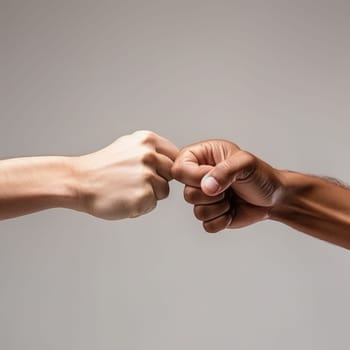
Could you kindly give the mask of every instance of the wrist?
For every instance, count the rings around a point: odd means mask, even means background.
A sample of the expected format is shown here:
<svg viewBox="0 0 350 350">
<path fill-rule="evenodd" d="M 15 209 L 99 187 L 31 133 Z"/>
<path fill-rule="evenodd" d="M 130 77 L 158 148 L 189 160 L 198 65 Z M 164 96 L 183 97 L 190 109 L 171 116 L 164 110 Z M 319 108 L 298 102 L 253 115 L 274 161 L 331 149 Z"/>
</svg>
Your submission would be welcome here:
<svg viewBox="0 0 350 350">
<path fill-rule="evenodd" d="M 54 197 L 55 206 L 65 208 L 81 211 L 83 211 L 83 207 L 82 203 L 79 174 L 77 166 L 78 157 L 57 157 L 56 162 L 60 170 L 58 176 L 59 178 L 57 186 L 53 188 L 53 192 L 52 194 Z"/>
<path fill-rule="evenodd" d="M 89 155 L 81 155 L 83 156 L 70 157 L 66 159 L 66 163 L 69 170 L 69 179 L 67 183 L 67 190 L 68 194 L 67 204 L 72 205 L 71 209 L 77 210 L 91 214 L 91 203 L 95 197 L 96 187 L 101 182 L 98 173 L 98 168 L 96 168 L 96 162 L 91 161 Z"/>
<path fill-rule="evenodd" d="M 281 190 L 279 198 L 269 211 L 269 219 L 282 222 L 287 221 L 291 218 L 295 218 L 299 213 L 300 209 L 302 206 L 303 199 L 307 197 L 309 193 L 311 193 L 319 180 L 315 177 L 308 176 L 300 173 L 290 171 L 280 170 L 278 172 L 281 185 Z"/>
</svg>

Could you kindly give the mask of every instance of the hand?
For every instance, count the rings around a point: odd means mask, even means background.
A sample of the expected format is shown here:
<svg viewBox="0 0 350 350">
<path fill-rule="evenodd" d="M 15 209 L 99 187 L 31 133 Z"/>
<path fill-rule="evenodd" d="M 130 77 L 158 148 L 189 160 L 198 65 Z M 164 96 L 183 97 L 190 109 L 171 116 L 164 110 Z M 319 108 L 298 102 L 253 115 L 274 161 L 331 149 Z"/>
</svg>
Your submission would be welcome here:
<svg viewBox="0 0 350 350">
<path fill-rule="evenodd" d="M 206 231 L 214 233 L 227 228 L 238 228 L 246 226 L 267 218 L 270 210 L 282 195 L 282 182 L 281 173 L 253 155 L 242 150 L 236 144 L 223 140 L 210 140 L 191 145 L 182 149 L 174 164 L 172 171 L 173 177 L 185 184 L 184 194 L 185 200 L 194 205 L 194 213 L 197 218 L 202 221 Z"/>
<path fill-rule="evenodd" d="M 121 137 L 109 146 L 97 152 L 76 158 L 75 170 L 78 175 L 79 187 L 79 195 L 81 202 L 81 210 L 103 219 L 118 219 L 136 217 L 149 212 L 155 208 L 158 200 L 166 198 L 169 193 L 168 181 L 172 180 L 171 168 L 178 153 L 177 147 L 167 140 L 149 131 L 138 131 L 133 134 Z"/>
</svg>

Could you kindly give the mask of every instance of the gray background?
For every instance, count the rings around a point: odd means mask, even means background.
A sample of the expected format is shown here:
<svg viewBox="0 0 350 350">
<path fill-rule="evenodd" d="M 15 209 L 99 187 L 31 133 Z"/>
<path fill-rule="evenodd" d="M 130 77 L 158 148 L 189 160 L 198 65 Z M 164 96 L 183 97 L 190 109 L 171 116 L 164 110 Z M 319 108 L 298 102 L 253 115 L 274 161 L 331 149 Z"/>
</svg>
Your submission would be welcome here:
<svg viewBox="0 0 350 350">
<path fill-rule="evenodd" d="M 48 154 L 73 155 L 92 151 L 135 129 L 151 129 L 181 146 L 203 139 L 217 137 L 230 139 L 278 167 L 337 177 L 348 182 L 350 178 L 349 154 L 350 28 L 350 6 L 348 1 L 157 1 L 0 1 L 0 158 Z M 0 223 L 0 348 L 5 350 L 34 349 L 153 349 L 348 349 L 350 313 L 350 255 L 348 251 L 317 240 L 276 223 L 267 222 L 237 231 L 231 231 L 215 236 L 205 234 L 182 197 L 182 186 L 173 182 L 171 196 L 149 215 L 133 220 L 105 222 L 74 211 L 52 210 Z"/>
</svg>

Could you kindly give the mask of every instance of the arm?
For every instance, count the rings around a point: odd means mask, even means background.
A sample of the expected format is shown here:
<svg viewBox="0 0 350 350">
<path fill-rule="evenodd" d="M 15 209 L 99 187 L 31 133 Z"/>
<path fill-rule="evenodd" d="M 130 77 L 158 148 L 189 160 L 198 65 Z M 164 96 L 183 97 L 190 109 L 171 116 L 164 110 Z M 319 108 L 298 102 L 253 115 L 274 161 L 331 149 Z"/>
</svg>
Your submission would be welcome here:
<svg viewBox="0 0 350 350">
<path fill-rule="evenodd" d="M 73 163 L 73 158 L 63 157 L 31 157 L 27 158 L 23 158 L 4 160 L 0 162 L 0 219 L 5 219 L 55 207 L 61 207 L 82 210 L 82 205 L 79 204 L 78 183 L 74 171 Z"/>
<path fill-rule="evenodd" d="M 167 197 L 169 192 L 168 182 L 171 178 L 171 167 L 178 152 L 177 148 L 169 141 L 151 132 L 145 131 L 140 131 L 130 135 L 123 136 L 107 147 L 96 152 L 78 157 L 33 157 L 13 159 L 0 161 L 0 219 L 6 219 L 46 209 L 59 207 L 72 209 L 85 212 L 104 219 L 120 219 L 142 215 L 154 209 L 158 201 Z"/>
<path fill-rule="evenodd" d="M 174 177 L 185 184 L 184 196 L 189 203 L 194 204 L 194 213 L 197 218 L 202 221 L 206 232 L 217 232 L 226 228 L 240 228 L 263 220 L 270 219 L 284 223 L 298 230 L 322 239 L 350 249 L 350 190 L 344 187 L 321 178 L 276 169 L 250 153 L 241 150 L 236 144 L 223 140 L 210 140 L 186 147 L 182 150 L 173 167 L 173 173 Z"/>
<path fill-rule="evenodd" d="M 322 239 L 350 249 L 350 190 L 325 179 L 286 171 L 281 171 L 285 195 L 281 199 L 269 212 L 270 219 L 278 221 L 288 225 L 298 230 Z"/>
</svg>

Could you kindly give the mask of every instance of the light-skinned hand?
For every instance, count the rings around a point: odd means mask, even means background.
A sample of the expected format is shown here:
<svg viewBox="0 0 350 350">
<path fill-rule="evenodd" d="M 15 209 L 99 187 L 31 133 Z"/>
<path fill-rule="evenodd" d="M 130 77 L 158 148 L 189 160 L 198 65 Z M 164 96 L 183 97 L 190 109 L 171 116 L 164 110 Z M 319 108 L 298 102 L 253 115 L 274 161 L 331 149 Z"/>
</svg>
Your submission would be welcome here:
<svg viewBox="0 0 350 350">
<path fill-rule="evenodd" d="M 150 131 L 138 131 L 132 134 L 121 137 L 106 148 L 90 154 L 79 157 L 75 160 L 75 167 L 79 180 L 79 189 L 83 210 L 95 216 L 106 219 L 119 219 L 136 217 L 148 213 L 156 207 L 157 201 L 166 198 L 170 192 L 168 183 L 172 178 L 171 170 L 173 162 L 178 154 L 178 148 L 168 140 Z"/>
</svg>

